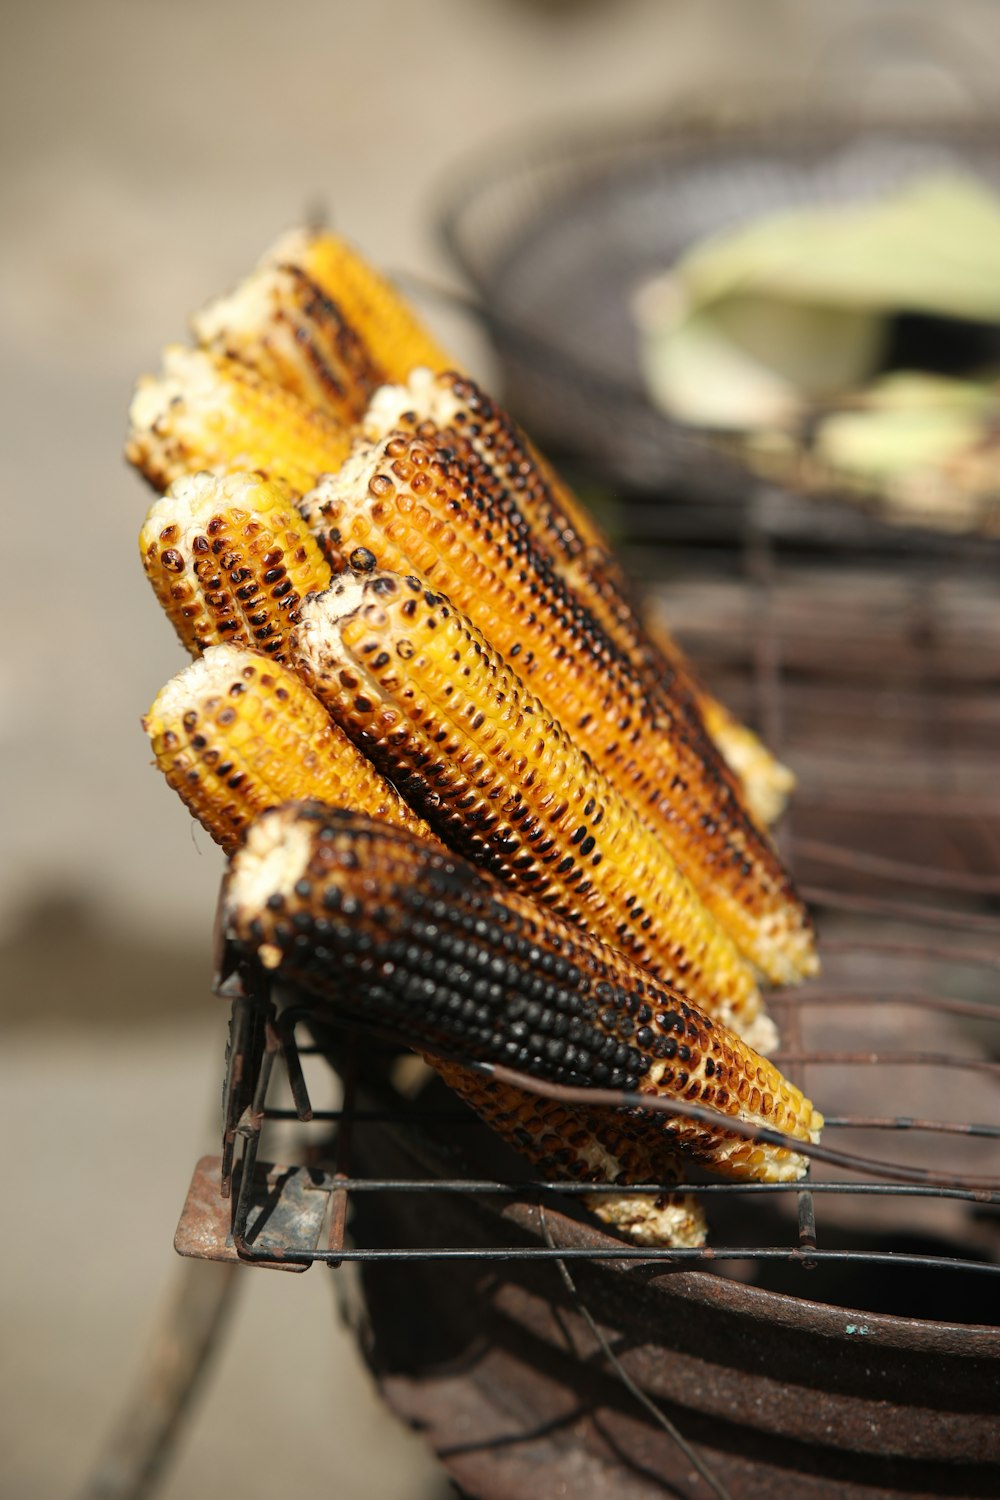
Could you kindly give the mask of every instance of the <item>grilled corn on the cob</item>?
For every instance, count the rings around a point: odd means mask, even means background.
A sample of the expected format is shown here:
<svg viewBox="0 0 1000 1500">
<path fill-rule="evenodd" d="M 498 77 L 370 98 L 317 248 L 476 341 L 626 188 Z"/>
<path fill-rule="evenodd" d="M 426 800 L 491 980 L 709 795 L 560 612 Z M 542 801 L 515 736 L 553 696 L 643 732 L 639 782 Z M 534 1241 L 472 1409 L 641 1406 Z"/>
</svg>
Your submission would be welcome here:
<svg viewBox="0 0 1000 1500">
<path fill-rule="evenodd" d="M 205 469 L 219 472 L 258 471 L 267 478 L 282 479 L 299 493 L 309 488 L 321 474 L 337 470 L 351 448 L 350 430 L 280 387 L 272 385 L 252 369 L 223 355 L 172 345 L 164 351 L 164 374 L 140 379 L 130 410 L 130 432 L 125 456 L 155 488 L 163 490 L 176 479 Z"/>
<path fill-rule="evenodd" d="M 646 825 L 469 621 L 446 599 L 423 588 L 417 579 L 377 571 L 368 576 L 347 576 L 304 603 L 293 646 L 295 664 L 335 719 L 447 842 L 502 879 L 600 934 L 713 1012 L 731 1019 L 742 1030 L 757 1020 L 763 1045 L 770 1045 L 774 1030 L 764 1016 L 751 970 Z"/>
<path fill-rule="evenodd" d="M 779 1131 L 802 1142 L 815 1140 L 823 1120 L 796 1088 L 734 1033 L 604 944 L 512 892 L 502 892 L 461 860 L 435 853 L 416 839 L 365 819 L 309 804 L 281 808 L 255 822 L 224 883 L 221 912 L 224 932 L 249 956 L 302 991 L 347 1010 L 423 1050 L 507 1065 L 570 1086 L 620 1088 L 697 1103 L 719 1110 L 719 1125 L 671 1115 L 650 1116 L 646 1128 L 658 1130 L 667 1149 L 680 1151 L 686 1159 L 732 1178 L 777 1181 L 801 1177 L 806 1162 L 798 1150 L 742 1139 L 726 1129 L 726 1117 Z"/>
<path fill-rule="evenodd" d="M 217 843 L 230 855 L 238 846 L 247 825 L 262 811 L 294 798 L 315 798 L 355 809 L 407 829 L 437 845 L 431 832 L 334 723 L 296 675 L 272 660 L 232 645 L 211 646 L 202 658 L 188 665 L 161 690 L 143 721 L 157 763 L 169 783 Z"/>
<path fill-rule="evenodd" d="M 252 646 L 280 661 L 285 658 L 287 630 L 295 623 L 303 596 L 328 586 L 331 575 L 316 542 L 300 516 L 288 489 L 252 474 L 221 476 L 202 473 L 175 482 L 167 494 L 152 505 L 140 534 L 140 549 L 146 573 L 182 644 L 195 656 L 209 646 L 224 642 Z"/>
</svg>

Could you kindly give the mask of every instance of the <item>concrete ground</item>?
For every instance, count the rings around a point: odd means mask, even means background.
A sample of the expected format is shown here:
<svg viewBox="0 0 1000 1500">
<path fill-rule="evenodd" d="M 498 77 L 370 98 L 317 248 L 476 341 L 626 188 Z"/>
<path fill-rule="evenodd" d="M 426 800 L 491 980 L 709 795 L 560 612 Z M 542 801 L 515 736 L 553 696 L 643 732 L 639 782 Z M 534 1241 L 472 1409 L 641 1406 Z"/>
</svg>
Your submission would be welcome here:
<svg viewBox="0 0 1000 1500">
<path fill-rule="evenodd" d="M 456 170 L 501 136 L 755 86 L 807 87 L 833 39 L 882 6 L 814 0 L 427 1 L 423 4 L 159 0 L 42 0 L 5 6 L 0 66 L 0 406 L 4 422 L 5 614 L 13 633 L 0 657 L 0 759 L 3 806 L 0 1124 L 6 1144 L 0 1323 L 0 1496 L 45 1500 L 77 1493 L 132 1385 L 160 1301 L 175 1275 L 172 1232 L 194 1160 L 215 1144 L 225 1016 L 208 992 L 210 928 L 221 861 L 151 769 L 138 717 L 182 661 L 139 570 L 134 541 L 149 497 L 119 458 L 131 385 L 184 330 L 189 311 L 239 278 L 275 236 L 317 204 L 382 265 L 454 279 L 433 238 L 434 211 Z M 232 1328 L 160 1493 L 165 1500 L 300 1494 L 418 1500 L 445 1492 L 422 1443 L 382 1413 L 349 1337 L 337 1327 L 327 1274 L 315 1269 L 303 1278 L 249 1271 Z M 958 57 L 1000 38 L 989 0 L 951 7 Z M 449 321 L 438 329 L 475 369 L 489 370 L 472 330 Z M 890 9 L 916 25 L 929 8 L 913 3 Z"/>
</svg>

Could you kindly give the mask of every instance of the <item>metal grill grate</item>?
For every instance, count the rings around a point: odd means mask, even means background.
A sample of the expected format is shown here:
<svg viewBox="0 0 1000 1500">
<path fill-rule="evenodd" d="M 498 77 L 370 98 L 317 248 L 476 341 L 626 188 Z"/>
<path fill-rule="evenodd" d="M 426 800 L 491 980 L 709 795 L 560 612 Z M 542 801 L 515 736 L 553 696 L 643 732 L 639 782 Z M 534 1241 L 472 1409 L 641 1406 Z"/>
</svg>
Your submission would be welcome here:
<svg viewBox="0 0 1000 1500">
<path fill-rule="evenodd" d="M 808 1189 L 795 1184 L 746 1184 L 693 1181 L 678 1187 L 710 1202 L 766 1198 L 796 1200 L 798 1232 L 783 1244 L 711 1244 L 703 1248 L 629 1246 L 616 1241 L 559 1250 L 546 1245 L 479 1244 L 451 1246 L 346 1244 L 347 1206 L 353 1194 L 460 1195 L 552 1203 L 618 1189 L 588 1184 L 462 1175 L 378 1178 L 352 1170 L 353 1142 L 368 1126 L 418 1127 L 435 1135 L 478 1132 L 477 1123 L 464 1109 L 415 1110 L 402 1100 L 382 1109 L 359 1105 L 356 1059 L 367 1038 L 352 1038 L 334 1050 L 346 1060 L 346 1094 L 340 1110 L 312 1111 L 304 1084 L 301 1056 L 331 1049 L 297 1043 L 296 1027 L 311 1020 L 321 1033 L 329 1031 L 329 1017 L 280 996 L 236 999 L 229 1067 L 226 1152 L 221 1167 L 222 1193 L 229 1195 L 234 1163 L 239 1168 L 231 1237 L 241 1259 L 305 1265 L 317 1260 L 336 1265 L 346 1260 L 588 1258 L 721 1264 L 728 1261 L 783 1260 L 813 1267 L 824 1261 L 896 1264 L 988 1274 L 1000 1273 L 1000 1261 L 980 1257 L 824 1246 L 819 1235 L 817 1201 L 886 1199 L 905 1204 L 911 1227 L 913 1201 L 939 1200 L 983 1209 L 1000 1205 L 1000 1123 L 854 1110 L 828 1113 L 823 1145 L 797 1147 L 814 1160 Z M 842 989 L 826 980 L 822 987 L 772 998 L 787 1045 L 773 1056 L 797 1080 L 805 1067 L 817 1073 L 812 1092 L 823 1101 L 836 1097 L 821 1082 L 820 1070 L 851 1076 L 850 1092 L 860 1087 L 890 1102 L 900 1089 L 895 1074 L 914 1069 L 921 1075 L 917 1091 L 926 1091 L 926 1076 L 954 1072 L 967 1099 L 970 1086 L 983 1099 L 1000 1076 L 1000 1062 L 971 1050 L 946 1052 L 924 1047 L 866 1046 L 852 1050 L 809 1045 L 807 1014 L 821 1008 L 826 1020 L 863 1006 L 913 1012 L 925 1019 L 959 1018 L 988 1027 L 994 1048 L 1000 1049 L 1000 1013 L 990 1004 L 925 993 Z M 265 1122 L 291 1119 L 338 1125 L 340 1147 L 334 1169 L 302 1168 L 308 1193 L 329 1195 L 334 1203 L 326 1248 L 310 1248 L 276 1232 L 277 1200 L 265 1211 L 259 1197 L 258 1149 Z M 512 1084 L 568 1102 L 665 1109 L 709 1121 L 719 1118 L 709 1109 L 614 1092 L 564 1088 L 485 1064 L 481 1070 Z M 894 955 L 924 964 L 943 959 L 979 968 L 1000 965 L 1000 954 L 933 943 L 898 943 Z M 266 1099 L 274 1063 L 280 1056 L 286 1067 L 297 1108 L 267 1108 Z M 918 1161 L 852 1145 L 891 1134 L 921 1141 Z M 820 894 L 833 910 L 859 906 L 876 917 L 884 904 L 873 898 L 847 899 Z M 748 1137 L 783 1144 L 782 1136 L 725 1122 Z M 1000 935 L 1000 925 L 984 918 L 959 929 Z M 841 953 L 850 961 L 865 951 L 864 944 L 846 944 Z M 872 1032 L 856 1020 L 847 1024 L 862 1043 Z M 635 1191 L 665 1192 L 665 1183 L 637 1184 Z M 962 1137 L 962 1166 L 956 1169 L 954 1136 Z M 977 1164 L 968 1154 L 972 1141 L 985 1147 Z M 943 911 L 944 921 L 973 915 Z M 926 1145 L 945 1141 L 944 1153 Z M 316 1210 L 308 1218 L 318 1228 Z"/>
</svg>

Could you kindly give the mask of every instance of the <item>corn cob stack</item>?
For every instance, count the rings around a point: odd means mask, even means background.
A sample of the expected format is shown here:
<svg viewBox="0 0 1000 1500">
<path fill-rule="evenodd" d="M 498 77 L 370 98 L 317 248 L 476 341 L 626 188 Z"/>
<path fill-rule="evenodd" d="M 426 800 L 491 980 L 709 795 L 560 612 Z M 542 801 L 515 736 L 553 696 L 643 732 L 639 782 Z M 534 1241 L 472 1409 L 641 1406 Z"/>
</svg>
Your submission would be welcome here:
<svg viewBox="0 0 1000 1500">
<path fill-rule="evenodd" d="M 144 721 L 157 763 L 193 815 L 229 856 L 236 853 L 254 819 L 283 803 L 301 799 L 347 805 L 373 819 L 407 831 L 429 848 L 441 848 L 430 830 L 337 727 L 297 676 L 280 664 L 232 645 L 215 645 L 170 681 L 157 697 Z M 677 1181 L 677 1163 L 622 1130 L 613 1112 L 584 1112 L 487 1079 L 465 1067 L 427 1058 L 453 1090 L 481 1114 L 498 1134 L 546 1173 L 566 1175 L 579 1181 Z M 594 1214 L 645 1243 L 701 1244 L 705 1236 L 704 1216 L 692 1196 L 670 1192 L 654 1194 L 599 1195 L 586 1199 Z"/>
<path fill-rule="evenodd" d="M 424 1050 L 508 1065 L 569 1086 L 606 1086 L 709 1105 L 725 1117 L 773 1129 L 802 1142 L 815 1141 L 823 1120 L 808 1101 L 742 1039 L 611 948 L 514 892 L 503 892 L 460 859 L 435 852 L 411 836 L 319 804 L 297 804 L 267 814 L 255 823 L 226 876 L 221 904 L 223 931 L 244 953 L 303 992 L 391 1030 Z M 720 1125 L 659 1113 L 634 1124 L 639 1137 L 651 1130 L 689 1161 L 731 1178 L 782 1181 L 801 1177 L 807 1161 L 795 1148 L 749 1141 Z"/>
<path fill-rule="evenodd" d="M 784 982 L 813 968 L 809 925 L 770 847 L 753 826 L 702 722 L 711 716 L 723 745 L 741 730 L 694 683 L 669 639 L 662 649 L 635 617 L 622 574 L 597 529 L 505 415 L 451 365 L 395 293 L 340 242 L 325 234 L 288 236 L 234 294 L 213 304 L 194 321 L 200 350 L 168 349 L 164 376 L 142 382 L 133 405 L 129 457 L 158 489 L 174 487 L 150 512 L 141 540 L 144 564 L 161 604 L 196 662 L 164 689 L 145 720 L 158 764 L 189 807 L 230 854 L 257 836 L 254 818 L 288 799 L 317 798 L 383 819 L 440 851 L 435 833 L 532 900 L 511 893 L 546 931 L 557 916 L 603 935 L 646 965 L 640 986 L 677 982 L 688 996 L 740 1028 L 763 1048 L 775 1041 L 747 961 Z M 594 1211 L 645 1242 L 700 1243 L 705 1226 L 690 1199 L 668 1193 L 679 1147 L 716 1169 L 754 1176 L 776 1169 L 743 1141 L 702 1149 L 685 1126 L 543 1101 L 441 1057 L 430 1058 L 453 1088 L 538 1167 L 586 1181 L 664 1181 L 663 1194 L 596 1198 Z M 781 1077 L 758 1059 L 756 1097 L 768 1118 Z M 751 780 L 768 774 L 765 751 L 747 761 Z M 305 830 L 296 823 L 294 856 L 304 850 Z M 413 1045 L 434 1044 L 418 1027 Z"/>
<path fill-rule="evenodd" d="M 454 373 L 454 362 L 424 330 L 405 302 L 342 239 L 316 231 L 296 231 L 284 237 L 235 292 L 210 304 L 193 321 L 201 356 L 176 346 L 166 351 L 164 376 L 142 381 L 132 408 L 128 457 L 156 487 L 203 468 L 226 471 L 251 468 L 307 488 L 323 471 L 336 471 L 349 446 L 352 424 L 361 419 L 369 437 L 383 436 L 402 423 L 427 420 L 462 437 L 466 454 L 485 464 L 493 483 L 515 490 L 540 548 L 552 548 L 555 567 L 571 590 L 577 590 L 605 629 L 648 667 L 659 688 L 673 689 L 682 707 L 694 695 L 710 732 L 708 755 L 714 742 L 761 822 L 779 814 L 784 804 L 784 770 L 726 710 L 688 678 L 676 648 L 665 657 L 637 626 L 625 580 L 597 526 L 507 417 L 471 382 Z"/>
</svg>

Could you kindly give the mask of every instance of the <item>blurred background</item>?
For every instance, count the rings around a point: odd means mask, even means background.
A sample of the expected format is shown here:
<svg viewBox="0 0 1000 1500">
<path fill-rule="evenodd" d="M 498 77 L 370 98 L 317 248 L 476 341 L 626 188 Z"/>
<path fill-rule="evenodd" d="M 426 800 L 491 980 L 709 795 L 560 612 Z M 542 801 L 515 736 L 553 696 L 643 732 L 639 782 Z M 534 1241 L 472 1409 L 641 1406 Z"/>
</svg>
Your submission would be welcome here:
<svg viewBox="0 0 1000 1500">
<path fill-rule="evenodd" d="M 950 104 L 975 94 L 1000 55 L 1000 11 L 988 0 L 955 0 L 942 52 L 925 4 L 744 0 L 457 0 L 259 3 L 255 0 L 45 0 L 5 6 L 0 73 L 0 330 L 7 576 L 15 638 L 0 659 L 0 746 L 5 794 L 0 899 L 2 960 L 0 1117 L 8 1140 L 0 1356 L 0 1493 L 35 1500 L 75 1493 L 125 1399 L 175 1268 L 171 1237 L 195 1159 L 215 1145 L 226 1010 L 210 993 L 212 911 L 223 861 L 154 772 L 138 719 L 182 661 L 139 568 L 135 539 L 150 497 L 120 458 L 131 388 L 139 373 L 157 368 L 162 344 L 185 337 L 188 314 L 239 279 L 282 230 L 320 211 L 384 268 L 455 288 L 462 283 L 435 230 L 440 212 L 481 156 L 513 133 L 528 139 L 572 126 L 598 132 L 639 112 L 780 95 L 802 99 L 895 87 Z M 421 1442 L 381 1412 L 349 1336 L 339 1329 L 325 1273 L 300 1278 L 248 1273 L 237 1315 L 162 1489 L 163 1500 L 212 1494 L 323 1493 L 418 1500 L 447 1492 Z M 488 384 L 497 372 L 483 329 L 445 302 L 423 303 L 438 334 Z M 897 68 L 858 73 L 851 38 L 874 21 L 919 41 Z M 280 1440 L 248 1454 L 244 1436 L 280 1410 Z"/>
</svg>

